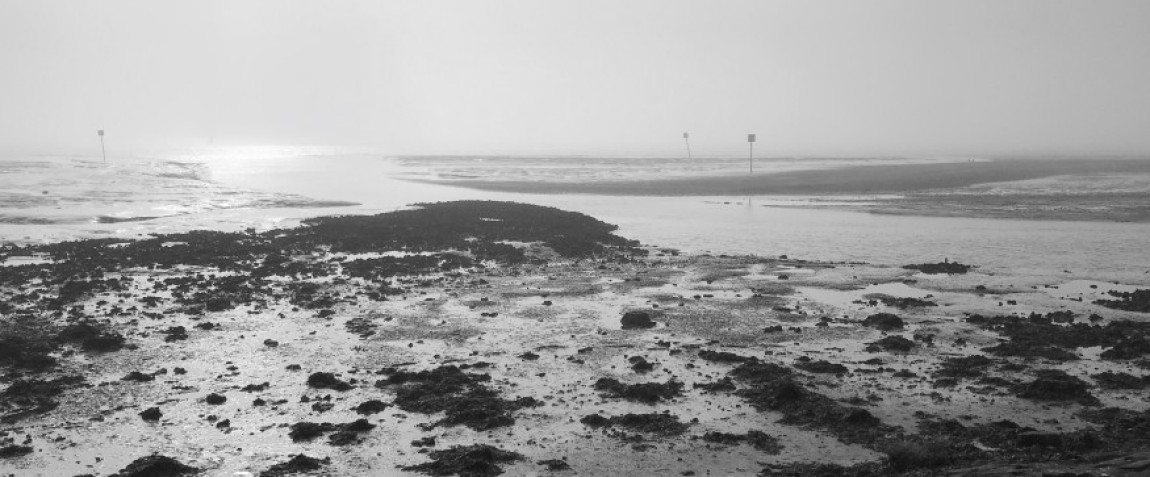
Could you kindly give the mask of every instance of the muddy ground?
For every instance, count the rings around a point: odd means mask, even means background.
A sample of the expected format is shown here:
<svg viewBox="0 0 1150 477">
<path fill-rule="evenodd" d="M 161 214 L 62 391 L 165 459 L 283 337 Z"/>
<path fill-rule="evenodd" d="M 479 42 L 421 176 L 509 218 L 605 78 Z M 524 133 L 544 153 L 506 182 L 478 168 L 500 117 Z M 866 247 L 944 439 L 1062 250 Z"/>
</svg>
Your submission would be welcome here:
<svg viewBox="0 0 1150 477">
<path fill-rule="evenodd" d="M 703 475 L 966 475 L 1070 473 L 1089 475 L 1140 475 L 1150 472 L 1150 317 L 1148 285 L 981 273 L 977 264 L 825 264 L 787 257 L 701 256 L 637 244 L 613 235 L 613 227 L 585 216 L 529 205 L 464 202 L 357 219 L 312 221 L 295 230 L 234 234 L 183 234 L 136 242 L 100 240 L 0 249 L 0 367 L 0 475 Z"/>
</svg>

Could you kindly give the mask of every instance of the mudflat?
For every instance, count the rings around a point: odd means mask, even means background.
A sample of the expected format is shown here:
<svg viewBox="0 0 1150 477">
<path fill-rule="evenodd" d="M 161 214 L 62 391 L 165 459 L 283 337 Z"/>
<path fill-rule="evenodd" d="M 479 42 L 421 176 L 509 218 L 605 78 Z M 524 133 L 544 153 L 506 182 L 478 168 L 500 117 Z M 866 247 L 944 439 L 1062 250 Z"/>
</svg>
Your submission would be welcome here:
<svg viewBox="0 0 1150 477">
<path fill-rule="evenodd" d="M 1029 474 L 1140 475 L 1150 469 L 1150 284 L 1108 282 L 1019 273 L 983 273 L 978 265 L 949 262 L 874 264 L 813 262 L 797 257 L 697 255 L 640 244 L 615 234 L 615 227 L 583 214 L 524 204 L 472 201 L 431 204 L 382 215 L 315 218 L 293 229 L 232 233 L 201 231 L 136 240 L 102 239 L 0 248 L 0 435 L 0 472 L 18 475 L 501 475 L 755 475 Z"/>
<path fill-rule="evenodd" d="M 593 181 L 546 181 L 479 179 L 409 179 L 416 181 L 465 187 L 483 190 L 545 194 L 586 194 L 684 196 L 718 196 L 899 193 L 963 187 L 978 184 L 1026 180 L 1065 175 L 1117 174 L 1150 174 L 1150 160 L 1143 158 L 1065 158 L 1035 159 L 1008 158 L 968 162 L 938 162 L 914 164 L 862 165 L 828 169 L 790 171 L 744 175 L 637 179 Z"/>
</svg>

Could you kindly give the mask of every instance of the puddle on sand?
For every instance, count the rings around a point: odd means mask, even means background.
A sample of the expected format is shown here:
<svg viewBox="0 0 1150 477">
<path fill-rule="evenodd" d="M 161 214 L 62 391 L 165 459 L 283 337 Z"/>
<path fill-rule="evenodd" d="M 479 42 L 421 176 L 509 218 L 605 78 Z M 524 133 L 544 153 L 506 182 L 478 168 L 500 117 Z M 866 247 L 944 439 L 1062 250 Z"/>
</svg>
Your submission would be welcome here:
<svg viewBox="0 0 1150 477">
<path fill-rule="evenodd" d="M 796 287 L 796 297 L 800 297 L 844 310 L 850 309 L 858 306 L 854 301 L 865 300 L 864 296 L 872 294 L 883 294 L 898 297 L 925 298 L 934 292 L 916 288 L 900 282 L 891 283 L 873 284 L 860 289 L 852 290 L 839 290 L 810 287 Z"/>
</svg>

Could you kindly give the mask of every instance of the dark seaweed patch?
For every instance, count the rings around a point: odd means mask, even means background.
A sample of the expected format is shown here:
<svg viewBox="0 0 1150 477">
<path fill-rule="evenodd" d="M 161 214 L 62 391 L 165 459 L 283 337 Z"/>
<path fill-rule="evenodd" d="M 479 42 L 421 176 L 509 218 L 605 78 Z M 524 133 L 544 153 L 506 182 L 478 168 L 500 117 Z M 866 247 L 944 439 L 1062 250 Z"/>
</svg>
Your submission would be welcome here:
<svg viewBox="0 0 1150 477">
<path fill-rule="evenodd" d="M 1127 321 L 1114 321 L 1102 326 L 1084 323 L 1067 323 L 1065 313 L 1055 312 L 1044 315 L 1034 314 L 1025 317 L 1015 316 L 1001 316 L 987 317 L 980 315 L 971 315 L 966 321 L 986 329 L 997 332 L 1008 338 L 1008 342 L 983 350 L 1001 356 L 1040 357 L 1062 361 L 1079 359 L 1070 349 L 1098 346 L 1109 347 L 1101 355 L 1102 359 L 1115 360 L 1135 359 L 1150 353 L 1150 341 L 1146 341 L 1150 333 L 1150 323 Z"/>
<path fill-rule="evenodd" d="M 801 370 L 812 373 L 829 374 L 844 374 L 848 372 L 848 370 L 843 364 L 833 363 L 823 360 L 817 360 L 819 361 L 805 362 L 800 362 L 794 365 L 795 367 Z"/>
<path fill-rule="evenodd" d="M 799 425 L 807 425 L 825 430 L 847 443 L 874 443 L 887 434 L 896 433 L 895 429 L 885 425 L 864 409 L 843 406 L 831 398 L 810 390 L 794 380 L 792 372 L 782 366 L 764 362 L 743 363 L 730 372 L 731 376 L 744 382 L 749 386 L 736 392 L 757 409 L 780 412 L 785 416 L 780 422 Z"/>
<path fill-rule="evenodd" d="M 56 408 L 58 404 L 54 398 L 68 389 L 77 386 L 85 381 L 81 376 L 67 376 L 50 380 L 30 379 L 18 379 L 12 382 L 4 392 L 0 394 L 0 406 L 11 411 L 4 419 L 4 421 L 13 421 L 27 414 L 48 412 Z"/>
<path fill-rule="evenodd" d="M 889 331 L 903 328 L 904 324 L 903 320 L 896 315 L 888 313 L 877 313 L 866 317 L 862 323 L 863 326 L 875 328 L 884 331 Z"/>
<path fill-rule="evenodd" d="M 515 422 L 511 413 L 522 408 L 536 406 L 540 403 L 533 398 L 527 397 L 511 400 L 502 399 L 498 392 L 484 385 L 490 379 L 490 375 L 464 373 L 459 367 L 448 365 L 426 371 L 414 372 L 396 372 L 388 378 L 377 382 L 375 386 L 384 388 L 397 384 L 395 405 L 405 411 L 426 414 L 445 412 L 445 417 L 432 425 L 464 425 L 476 430 L 483 430 L 511 425 Z"/>
<path fill-rule="evenodd" d="M 746 442 L 755 448 L 768 454 L 776 455 L 780 453 L 783 447 L 781 443 L 775 438 L 761 431 L 753 430 L 743 434 L 735 434 L 719 432 L 708 432 L 702 436 L 702 440 L 708 442 L 726 445 L 734 445 Z"/>
<path fill-rule="evenodd" d="M 428 455 L 432 462 L 402 467 L 403 470 L 417 472 L 435 476 L 458 475 L 472 477 L 492 477 L 502 474 L 503 470 L 498 464 L 514 462 L 525 459 L 523 455 L 512 451 L 508 451 L 484 444 L 476 444 L 468 446 L 455 446 L 444 450 L 432 451 Z"/>
<path fill-rule="evenodd" d="M 297 454 L 287 461 L 275 464 L 264 471 L 259 473 L 259 477 L 281 477 L 318 470 L 330 463 L 330 458 L 325 458 L 321 459 L 310 457 L 304 454 Z"/>
<path fill-rule="evenodd" d="M 916 346 L 915 342 L 899 335 L 886 336 L 879 340 L 868 344 L 866 351 L 871 352 L 888 351 L 909 352 Z"/>
<path fill-rule="evenodd" d="M 587 415 L 579 421 L 590 427 L 596 428 L 605 427 L 617 427 L 633 431 L 661 435 L 675 435 L 683 433 L 687 429 L 688 425 L 680 421 L 677 416 L 670 414 L 658 413 L 633 414 L 629 413 L 619 416 L 605 417 L 598 414 Z"/>
<path fill-rule="evenodd" d="M 703 350 L 698 353 L 699 357 L 707 361 L 729 363 L 740 363 L 754 360 L 757 358 L 744 356 L 729 352 L 707 350 Z"/>
<path fill-rule="evenodd" d="M 1150 313 L 1150 289 L 1139 289 L 1132 292 L 1128 292 L 1108 291 L 1109 295 L 1115 297 L 1115 299 L 1102 299 L 1094 301 L 1094 303 L 1103 306 L 1114 309 L 1147 313 Z"/>
<path fill-rule="evenodd" d="M 662 400 L 670 400 L 682 395 L 683 384 L 672 379 L 664 383 L 651 383 L 625 384 L 613 378 L 599 378 L 594 385 L 594 389 L 606 392 L 608 397 L 612 397 L 641 402 L 648 404 L 654 404 Z"/>
<path fill-rule="evenodd" d="M 926 274 L 946 274 L 950 275 L 957 274 L 964 274 L 968 273 L 972 266 L 954 262 L 945 261 L 943 262 L 934 263 L 912 264 L 901 267 L 910 270 L 916 270 Z"/>
<path fill-rule="evenodd" d="M 115 474 L 113 474 L 109 477 L 175 477 L 199 473 L 198 469 L 183 464 L 170 457 L 159 455 L 152 455 L 137 459 Z"/>
<path fill-rule="evenodd" d="M 1150 376 L 1137 377 L 1127 373 L 1106 371 L 1102 373 L 1095 374 L 1091 376 L 1102 388 L 1111 389 L 1119 389 L 1138 390 L 1150 385 Z"/>
<path fill-rule="evenodd" d="M 1015 391 L 1018 396 L 1027 399 L 1043 401 L 1073 401 L 1085 405 L 1098 405 L 1099 401 L 1089 391 L 1091 386 L 1084 381 L 1060 370 L 1048 369 L 1038 371 L 1036 379 L 1030 382 L 1019 385 Z"/>
</svg>

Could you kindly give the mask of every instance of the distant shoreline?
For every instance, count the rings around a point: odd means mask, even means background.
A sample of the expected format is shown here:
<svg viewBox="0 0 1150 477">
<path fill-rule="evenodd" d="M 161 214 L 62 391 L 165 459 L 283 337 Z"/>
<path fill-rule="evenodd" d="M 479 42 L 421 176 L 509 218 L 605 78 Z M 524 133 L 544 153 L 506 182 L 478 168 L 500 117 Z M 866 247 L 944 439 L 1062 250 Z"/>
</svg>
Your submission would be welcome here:
<svg viewBox="0 0 1150 477">
<path fill-rule="evenodd" d="M 581 194 L 635 196 L 736 196 L 759 195 L 823 195 L 901 193 L 964 187 L 978 184 L 1026 180 L 1065 175 L 1111 174 L 1150 174 L 1150 160 L 1144 159 L 1001 159 L 971 162 L 858 166 L 829 169 L 809 170 L 732 176 L 591 182 L 461 179 L 454 180 L 402 178 L 407 181 L 467 188 L 488 191 L 540 194 Z"/>
</svg>

